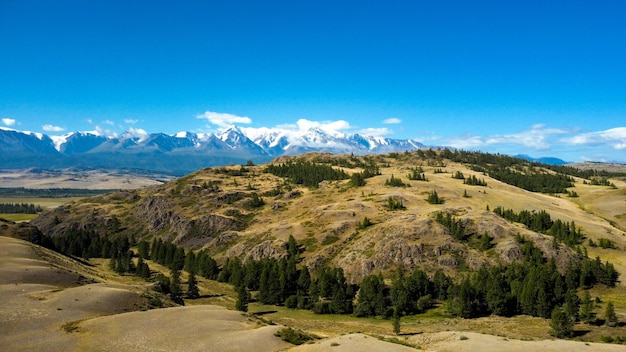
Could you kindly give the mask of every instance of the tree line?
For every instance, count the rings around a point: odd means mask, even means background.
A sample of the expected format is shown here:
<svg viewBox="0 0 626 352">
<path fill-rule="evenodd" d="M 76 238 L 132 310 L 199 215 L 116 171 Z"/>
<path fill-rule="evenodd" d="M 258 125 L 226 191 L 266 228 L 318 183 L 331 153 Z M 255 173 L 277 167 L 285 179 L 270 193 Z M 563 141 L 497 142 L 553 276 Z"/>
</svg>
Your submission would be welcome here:
<svg viewBox="0 0 626 352">
<path fill-rule="evenodd" d="M 0 203 L 0 213 L 9 214 L 35 214 L 39 213 L 43 211 L 43 209 L 40 205 L 36 205 L 32 203 Z"/>
<path fill-rule="evenodd" d="M 4 188 L 0 187 L 0 197 L 23 198 L 56 198 L 79 197 L 86 197 L 108 193 L 115 191 L 114 189 L 106 190 L 79 189 L 69 188 L 59 188 L 37 189 L 20 187 L 8 188 Z"/>
</svg>

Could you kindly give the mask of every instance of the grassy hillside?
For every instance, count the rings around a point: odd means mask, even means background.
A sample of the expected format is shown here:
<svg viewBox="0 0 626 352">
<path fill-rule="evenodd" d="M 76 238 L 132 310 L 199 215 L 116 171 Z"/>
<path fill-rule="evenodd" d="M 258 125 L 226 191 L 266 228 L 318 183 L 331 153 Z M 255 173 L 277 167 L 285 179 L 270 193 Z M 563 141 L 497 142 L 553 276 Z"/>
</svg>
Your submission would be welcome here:
<svg viewBox="0 0 626 352">
<path fill-rule="evenodd" d="M 265 256 L 284 257 L 286 241 L 291 234 L 304 248 L 303 263 L 313 271 L 326 264 L 343 268 L 350 281 L 357 282 L 366 275 L 378 272 L 387 273 L 401 266 L 409 268 L 419 267 L 429 272 L 439 269 L 451 274 L 476 269 L 484 265 L 513 260 L 514 238 L 518 233 L 535 241 L 547 257 L 567 258 L 567 248 L 555 250 L 548 243 L 551 239 L 503 219 L 488 211 L 498 206 L 516 211 L 529 210 L 545 210 L 555 219 L 575 223 L 582 231 L 589 254 L 612 259 L 620 272 L 625 272 L 626 263 L 618 253 L 626 247 L 626 211 L 624 201 L 626 183 L 621 179 L 610 179 L 615 187 L 591 185 L 588 179 L 572 177 L 572 186 L 566 189 L 579 197 L 568 197 L 567 193 L 549 194 L 528 191 L 492 178 L 487 170 L 500 165 L 520 174 L 556 174 L 518 159 L 490 156 L 485 161 L 483 155 L 445 154 L 430 151 L 363 157 L 314 154 L 276 160 L 271 164 L 276 166 L 299 160 L 305 160 L 343 172 L 348 177 L 366 171 L 371 172 L 360 187 L 351 178 L 326 180 L 305 186 L 305 182 L 289 176 L 277 176 L 268 172 L 268 166 L 233 166 L 205 169 L 162 185 L 88 198 L 46 213 L 32 221 L 45 235 L 62 236 L 68 228 L 89 229 L 103 236 L 127 236 L 137 238 L 160 238 L 191 249 L 205 249 L 220 262 L 233 257 L 257 260 Z M 433 220 L 439 211 L 463 221 L 470 238 L 466 241 L 455 240 L 446 228 Z M 486 233 L 493 238 L 492 248 L 485 251 L 476 248 L 474 238 Z M 596 242 L 603 238 L 612 241 L 617 249 L 607 250 L 587 245 L 589 239 Z M 408 180 L 418 166 L 427 181 Z M 444 204 L 431 204 L 426 200 L 435 191 Z M 470 185 L 463 182 L 471 178 L 483 181 L 487 186 Z M 389 210 L 390 200 L 403 205 L 403 210 Z M 404 183 L 404 187 L 388 186 L 392 177 Z M 467 159 L 475 164 L 450 161 Z M 459 172 L 465 179 L 452 178 Z M 361 226 L 366 217 L 369 226 Z"/>
</svg>

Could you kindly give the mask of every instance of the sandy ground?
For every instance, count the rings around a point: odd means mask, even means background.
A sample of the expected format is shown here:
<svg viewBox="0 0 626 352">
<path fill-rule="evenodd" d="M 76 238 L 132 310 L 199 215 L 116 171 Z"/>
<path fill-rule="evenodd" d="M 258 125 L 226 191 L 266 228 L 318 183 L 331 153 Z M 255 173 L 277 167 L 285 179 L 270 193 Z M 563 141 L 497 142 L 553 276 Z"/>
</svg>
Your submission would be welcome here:
<svg viewBox="0 0 626 352">
<path fill-rule="evenodd" d="M 33 249 L 31 244 L 13 238 L 0 237 L 0 332 L 0 350 L 11 351 L 69 351 L 76 342 L 74 337 L 64 331 L 62 327 L 69 322 L 109 314 L 114 314 L 130 310 L 141 301 L 137 295 L 129 291 L 102 284 L 83 285 L 85 277 L 56 266 L 42 259 Z"/>
<path fill-rule="evenodd" d="M 273 335 L 283 327 L 259 324 L 254 320 L 238 312 L 215 306 L 188 306 L 129 313 L 98 318 L 86 321 L 79 325 L 79 330 L 75 333 L 80 339 L 81 349 L 93 351 L 136 351 L 140 350 L 155 351 L 244 351 L 267 352 L 281 350 L 291 345 Z"/>
<path fill-rule="evenodd" d="M 534 351 L 551 352 L 566 351 L 571 352 L 622 351 L 626 351 L 626 346 L 595 343 L 587 343 L 565 340 L 555 340 L 527 341 L 508 339 L 496 336 L 467 332 L 441 332 L 432 334 L 416 335 L 410 338 L 411 343 L 421 346 L 425 351 L 450 352 L 498 352 L 502 351 L 515 352 L 523 352 Z"/>
<path fill-rule="evenodd" d="M 326 339 L 312 344 L 306 344 L 289 349 L 290 352 L 305 352 L 309 351 L 330 352 L 353 352 L 351 351 L 358 352 L 404 352 L 415 351 L 415 348 L 397 344 L 382 341 L 374 337 L 363 334 L 349 334 L 330 339 Z"/>
</svg>

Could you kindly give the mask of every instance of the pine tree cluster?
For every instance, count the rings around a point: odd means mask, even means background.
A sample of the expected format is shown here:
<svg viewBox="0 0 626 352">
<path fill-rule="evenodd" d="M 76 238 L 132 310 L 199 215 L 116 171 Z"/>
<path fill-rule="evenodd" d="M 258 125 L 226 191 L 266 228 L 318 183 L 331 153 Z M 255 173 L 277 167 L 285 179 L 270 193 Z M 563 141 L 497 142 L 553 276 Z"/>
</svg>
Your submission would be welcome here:
<svg viewBox="0 0 626 352">
<path fill-rule="evenodd" d="M 428 181 L 428 180 L 425 175 L 423 168 L 420 166 L 410 169 L 411 172 L 407 175 L 408 180 L 423 181 Z"/>
<path fill-rule="evenodd" d="M 445 216 L 443 212 L 437 212 L 435 219 L 438 223 L 444 226 L 449 232 L 452 237 L 458 240 L 464 240 L 466 236 L 465 227 L 462 221 L 456 219 L 449 213 L 445 214 Z"/>
<path fill-rule="evenodd" d="M 390 178 L 385 181 L 385 186 L 392 187 L 408 187 L 411 185 L 405 183 L 399 178 L 394 177 L 393 173 Z"/>
<path fill-rule="evenodd" d="M 549 213 L 544 210 L 538 211 L 521 210 L 518 214 L 511 209 L 505 209 L 499 206 L 493 209 L 494 213 L 507 220 L 523 224 L 533 231 L 550 235 L 569 246 L 574 247 L 582 242 L 584 238 L 581 228 L 577 227 L 574 221 L 570 222 L 564 222 L 559 219 L 553 221 Z"/>
<path fill-rule="evenodd" d="M 270 173 L 276 176 L 288 178 L 293 184 L 300 184 L 312 188 L 317 188 L 320 182 L 327 180 L 340 180 L 347 179 L 349 176 L 342 170 L 338 170 L 330 166 L 316 163 L 306 160 L 298 159 L 294 161 L 290 160 L 281 164 L 270 164 L 265 168 L 265 172 Z"/>
</svg>

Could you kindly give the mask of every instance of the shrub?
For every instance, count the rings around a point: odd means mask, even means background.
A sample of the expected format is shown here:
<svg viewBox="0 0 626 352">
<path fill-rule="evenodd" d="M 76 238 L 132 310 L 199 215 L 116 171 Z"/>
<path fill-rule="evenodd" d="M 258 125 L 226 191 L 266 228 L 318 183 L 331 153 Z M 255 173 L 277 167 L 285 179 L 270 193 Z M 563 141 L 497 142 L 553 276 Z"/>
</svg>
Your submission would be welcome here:
<svg viewBox="0 0 626 352">
<path fill-rule="evenodd" d="M 294 309 L 297 308 L 298 304 L 298 297 L 295 295 L 290 295 L 285 301 L 285 306 L 288 308 Z"/>
<path fill-rule="evenodd" d="M 275 336 L 280 337 L 284 341 L 288 342 L 295 345 L 300 345 L 306 342 L 314 339 L 314 337 L 303 332 L 299 330 L 293 329 L 288 327 L 283 329 L 282 329 L 275 333 Z"/>
<path fill-rule="evenodd" d="M 601 335 L 601 341 L 605 343 L 612 343 L 614 340 L 612 336 L 607 336 L 603 335 L 602 337 Z"/>
<path fill-rule="evenodd" d="M 326 301 L 319 301 L 321 302 L 316 302 L 313 306 L 312 311 L 316 314 L 330 314 L 331 310 L 330 309 L 330 302 Z"/>
</svg>

